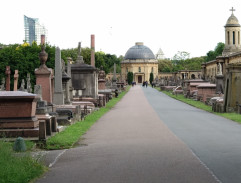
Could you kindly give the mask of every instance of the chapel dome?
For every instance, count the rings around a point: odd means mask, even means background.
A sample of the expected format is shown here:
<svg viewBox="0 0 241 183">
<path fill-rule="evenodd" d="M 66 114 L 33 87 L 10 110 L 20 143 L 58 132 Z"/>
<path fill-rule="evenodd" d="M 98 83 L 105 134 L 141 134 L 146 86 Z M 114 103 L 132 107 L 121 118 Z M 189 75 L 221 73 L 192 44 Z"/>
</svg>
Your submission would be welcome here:
<svg viewBox="0 0 241 183">
<path fill-rule="evenodd" d="M 141 42 L 137 42 L 136 45 L 128 49 L 128 50 L 125 55 L 124 59 L 126 60 L 130 60 L 145 59 L 143 60 L 150 59 L 155 59 L 155 57 L 153 53 L 150 48 L 149 48 L 146 46 Z"/>
<path fill-rule="evenodd" d="M 240 27 L 240 25 L 238 19 L 237 20 L 236 16 L 234 16 L 233 12 L 232 14 L 228 19 L 226 23 L 225 27 Z"/>
</svg>

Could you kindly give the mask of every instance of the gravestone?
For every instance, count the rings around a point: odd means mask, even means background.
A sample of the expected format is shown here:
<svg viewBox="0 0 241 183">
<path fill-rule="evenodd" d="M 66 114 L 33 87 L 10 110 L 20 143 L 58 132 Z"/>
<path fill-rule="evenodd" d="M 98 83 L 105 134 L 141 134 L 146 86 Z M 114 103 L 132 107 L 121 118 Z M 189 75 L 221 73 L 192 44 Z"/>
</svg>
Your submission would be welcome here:
<svg viewBox="0 0 241 183">
<path fill-rule="evenodd" d="M 70 79 L 67 83 L 67 88 L 69 88 L 69 100 L 72 101 L 73 99 L 73 93 L 72 80 Z M 68 57 L 67 58 L 67 72 L 68 76 L 71 76 L 71 62 L 73 62 L 72 58 Z"/>
<path fill-rule="evenodd" d="M 48 68 L 45 63 L 46 63 L 48 56 L 48 55 L 45 51 L 44 39 L 42 37 L 41 39 L 42 43 L 41 44 L 41 51 L 39 54 L 40 63 L 41 63 L 40 67 L 37 69 L 35 69 L 36 80 L 36 84 L 39 85 L 41 85 L 42 89 L 42 97 L 44 101 L 45 99 L 48 103 L 52 104 L 53 100 L 52 98 L 53 93 L 52 88 L 52 77 L 53 73 L 52 69 Z"/>
<path fill-rule="evenodd" d="M 10 91 L 10 77 L 11 71 L 10 70 L 10 66 L 6 66 L 6 72 L 5 70 L 6 78 L 6 91 Z"/>
<path fill-rule="evenodd" d="M 72 78 L 65 72 L 65 63 L 63 59 L 62 60 L 62 86 L 64 93 L 63 91 L 64 97 L 64 104 L 70 104 L 70 100 L 69 96 L 70 98 L 69 94 L 70 96 L 69 91 L 69 85 L 67 85 L 68 81 Z"/>
<path fill-rule="evenodd" d="M 0 91 L 4 91 L 5 89 L 5 78 L 2 78 L 2 81 L 0 87 Z"/>
<path fill-rule="evenodd" d="M 31 94 L 26 92 L 16 91 L 2 91 L 4 92 L 0 92 L 0 136 L 3 137 L 20 137 L 18 136 L 25 137 L 38 137 L 39 135 L 39 130 L 38 128 L 39 122 L 35 115 L 36 107 L 37 96 L 35 94 Z"/>
<path fill-rule="evenodd" d="M 18 70 L 15 70 L 14 79 L 14 91 L 17 91 L 18 89 L 18 79 L 19 77 Z"/>
<path fill-rule="evenodd" d="M 76 89 L 77 93 L 77 96 L 80 97 L 89 97 L 94 99 L 94 100 L 98 99 L 98 78 L 97 69 L 94 67 L 90 65 L 84 63 L 83 58 L 80 54 L 81 50 L 80 43 L 79 44 L 78 55 L 76 63 L 71 65 L 71 71 L 72 85 L 75 91 Z M 82 96 L 78 96 L 79 90 L 83 91 L 82 92 Z"/>
<path fill-rule="evenodd" d="M 27 73 L 27 80 L 26 78 L 27 82 L 27 89 L 26 89 L 28 93 L 32 93 L 32 88 L 31 84 L 30 73 Z"/>
<path fill-rule="evenodd" d="M 64 103 L 64 97 L 62 85 L 62 65 L 61 56 L 61 52 L 59 48 L 60 47 L 56 47 L 55 52 L 55 79 L 54 86 L 55 84 L 54 90 L 54 94 L 53 103 L 57 105 L 63 105 Z"/>
<path fill-rule="evenodd" d="M 23 78 L 19 89 L 18 90 L 18 91 L 22 91 L 25 92 L 26 91 L 25 88 L 25 82 Z"/>
</svg>

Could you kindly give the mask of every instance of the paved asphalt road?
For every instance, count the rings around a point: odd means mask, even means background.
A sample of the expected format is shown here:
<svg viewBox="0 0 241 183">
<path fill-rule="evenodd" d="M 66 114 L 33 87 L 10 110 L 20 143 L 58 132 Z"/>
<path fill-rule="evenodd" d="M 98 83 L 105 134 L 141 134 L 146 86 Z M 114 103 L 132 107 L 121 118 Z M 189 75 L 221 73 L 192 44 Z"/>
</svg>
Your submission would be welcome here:
<svg viewBox="0 0 241 183">
<path fill-rule="evenodd" d="M 106 114 L 97 122 L 92 127 L 87 133 L 81 143 L 86 145 L 71 149 L 65 152 L 45 175 L 36 182 L 40 183 L 51 183 L 55 182 L 62 183 L 73 183 L 77 182 L 90 183 L 173 183 L 197 183 L 201 182 L 205 183 L 222 181 L 223 182 L 241 182 L 241 125 L 225 119 L 197 109 L 170 98 L 154 89 L 134 86 L 126 95 L 113 109 Z"/>
</svg>

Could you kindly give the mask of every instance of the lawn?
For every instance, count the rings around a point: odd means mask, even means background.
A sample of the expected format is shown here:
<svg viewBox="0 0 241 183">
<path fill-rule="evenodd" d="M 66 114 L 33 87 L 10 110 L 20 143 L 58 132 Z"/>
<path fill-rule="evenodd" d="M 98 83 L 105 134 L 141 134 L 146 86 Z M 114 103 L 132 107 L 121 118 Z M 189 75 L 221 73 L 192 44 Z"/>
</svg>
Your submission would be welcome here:
<svg viewBox="0 0 241 183">
<path fill-rule="evenodd" d="M 178 94 L 180 95 L 173 95 L 171 92 L 167 91 L 161 91 L 162 92 L 169 96 L 173 98 L 181 101 L 188 104 L 201 109 L 215 114 L 226 118 L 237 122 L 241 123 L 241 115 L 236 113 L 217 113 L 212 111 L 212 107 L 204 104 L 205 103 L 203 103 L 199 101 L 195 101 L 191 99 L 186 98 L 182 95 Z M 161 88 L 156 88 L 156 89 L 160 91 L 160 89 Z"/>
</svg>

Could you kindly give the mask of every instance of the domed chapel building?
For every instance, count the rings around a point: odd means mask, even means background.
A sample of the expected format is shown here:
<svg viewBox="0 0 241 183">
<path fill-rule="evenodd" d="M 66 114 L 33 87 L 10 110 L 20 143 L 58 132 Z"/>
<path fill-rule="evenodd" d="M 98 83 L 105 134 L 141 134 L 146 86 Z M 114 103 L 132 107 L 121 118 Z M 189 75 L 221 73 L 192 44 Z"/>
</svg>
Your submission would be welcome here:
<svg viewBox="0 0 241 183">
<path fill-rule="evenodd" d="M 152 72 L 155 79 L 157 75 L 158 77 L 158 62 L 155 57 L 155 56 L 151 50 L 151 49 L 144 45 L 143 42 L 136 42 L 135 46 L 133 46 L 129 48 L 125 55 L 124 59 L 121 63 L 121 71 L 122 79 L 127 80 L 127 76 L 128 72 L 132 72 L 133 74 L 133 81 L 137 83 L 141 83 L 145 81 L 149 82 L 150 76 L 150 72 L 151 74 Z"/>
</svg>

